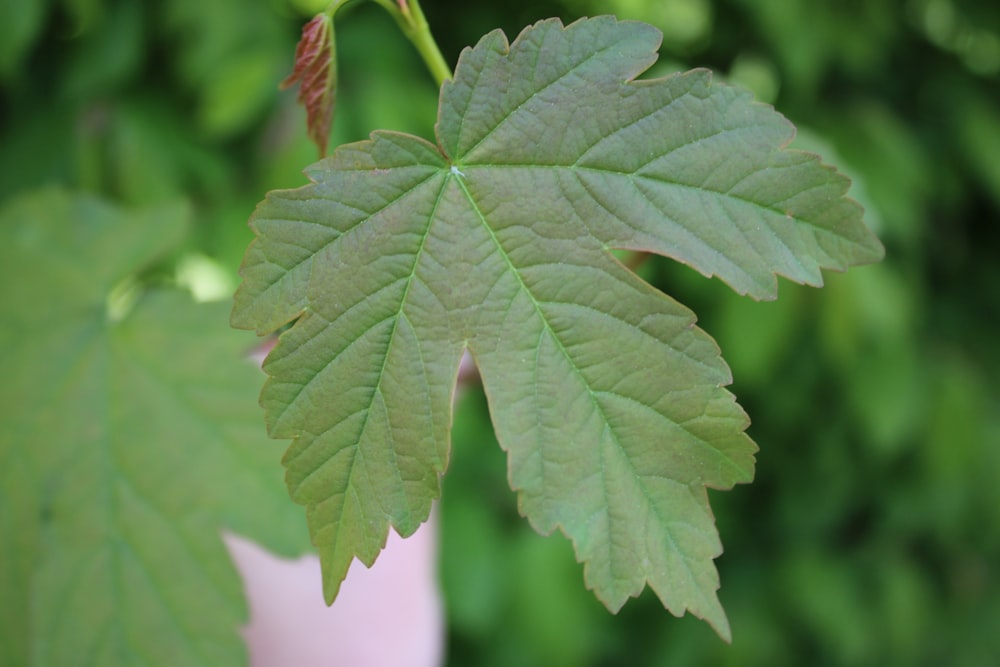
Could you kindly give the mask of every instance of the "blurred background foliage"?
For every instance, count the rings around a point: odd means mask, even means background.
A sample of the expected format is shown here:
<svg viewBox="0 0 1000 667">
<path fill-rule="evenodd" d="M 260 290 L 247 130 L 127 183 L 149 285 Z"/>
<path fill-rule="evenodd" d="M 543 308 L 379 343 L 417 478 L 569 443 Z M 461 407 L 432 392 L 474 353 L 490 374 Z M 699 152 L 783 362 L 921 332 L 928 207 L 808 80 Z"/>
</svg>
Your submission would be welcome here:
<svg viewBox="0 0 1000 667">
<path fill-rule="evenodd" d="M 441 574 L 449 618 L 449 665 L 564 667 L 626 665 L 997 665 L 1000 657 L 1000 233 L 1000 4 L 970 0 L 517 0 L 473 3 L 427 0 L 423 8 L 449 60 L 491 28 L 503 27 L 511 37 L 535 19 L 612 13 L 653 23 L 666 33 L 660 61 L 650 74 L 704 65 L 773 104 L 801 128 L 797 145 L 819 152 L 855 178 L 854 191 L 888 249 L 883 264 L 830 275 L 822 291 L 783 283 L 777 303 L 755 303 L 657 257 L 642 266 L 643 276 L 696 310 L 734 369 L 735 392 L 754 420 L 750 431 L 761 447 L 756 483 L 712 496 L 726 553 L 718 562 L 735 641 L 728 647 L 696 618 L 674 619 L 647 593 L 612 618 L 583 587 L 581 569 L 564 537 L 541 538 L 519 519 L 482 396 L 474 386 L 465 388 L 456 419 L 452 465 L 444 484 Z M 250 236 L 245 220 L 267 190 L 302 184 L 301 169 L 315 159 L 293 91 L 279 92 L 303 21 L 327 3 L 320 0 L 6 0 L 0 8 L 0 201 L 42 185 L 59 184 L 135 207 L 186 199 L 197 222 L 176 265 L 182 282 L 186 271 L 209 271 L 224 293 L 236 287 L 238 264 Z M 374 3 L 356 3 L 337 15 L 341 86 L 332 144 L 361 139 L 378 127 L 432 136 L 437 92 L 415 53 Z"/>
</svg>

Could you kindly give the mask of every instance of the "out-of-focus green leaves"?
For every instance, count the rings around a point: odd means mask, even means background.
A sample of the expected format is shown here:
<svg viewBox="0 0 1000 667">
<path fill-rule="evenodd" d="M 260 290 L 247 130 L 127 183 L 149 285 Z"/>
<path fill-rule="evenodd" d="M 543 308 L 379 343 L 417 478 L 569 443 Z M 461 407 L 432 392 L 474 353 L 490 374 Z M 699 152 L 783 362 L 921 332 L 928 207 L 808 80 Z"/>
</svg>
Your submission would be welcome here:
<svg viewBox="0 0 1000 667">
<path fill-rule="evenodd" d="M 22 64 L 24 54 L 32 45 L 43 26 L 50 4 L 49 0 L 39 0 L 32 2 L 22 2 L 8 1 L 0 4 L 0 80 L 12 78 Z"/>
<path fill-rule="evenodd" d="M 135 277 L 184 238 L 188 214 L 186 206 L 166 205 L 130 215 L 91 197 L 74 197 L 56 188 L 20 196 L 0 210 L 5 242 L 0 251 L 0 280 L 8 286 L 0 303 L 4 324 L 1 401 L 6 415 L 0 443 L 0 554 L 0 655 L 5 665 L 241 665 L 246 654 L 237 631 L 246 614 L 239 581 L 221 541 L 220 530 L 230 529 L 290 556 L 306 547 L 303 525 L 284 496 L 275 452 L 257 426 L 253 384 L 258 372 L 244 356 L 247 341 L 226 329 L 224 305 L 194 305 L 188 295 L 172 290 L 145 290 Z"/>
<path fill-rule="evenodd" d="M 997 8 L 992 5 L 959 0 L 914 0 L 908 7 L 908 14 L 915 28 L 923 32 L 929 42 L 937 47 L 958 57 L 969 72 L 985 77 L 994 77 L 1000 73 L 1000 26 L 997 22 Z"/>
<path fill-rule="evenodd" d="M 70 54 L 65 63 L 65 75 L 60 77 L 61 87 L 55 93 L 63 100 L 73 100 L 100 95 L 105 95 L 125 84 L 141 72 L 148 53 L 147 41 L 151 36 L 144 25 L 145 13 L 142 3 L 126 1 L 114 10 L 102 14 L 99 20 L 79 27 L 77 32 L 69 42 Z M 42 45 L 42 54 L 51 45 Z"/>
<path fill-rule="evenodd" d="M 995 206 L 1000 207 L 1000 130 L 1000 108 L 996 105 L 991 105 L 988 98 L 970 90 L 956 101 L 952 123 L 957 136 L 959 147 L 964 150 L 969 159 L 971 176 L 980 182 L 993 199 Z"/>
<path fill-rule="evenodd" d="M 729 82 L 749 89 L 754 93 L 757 100 L 767 103 L 773 103 L 777 96 L 781 84 L 775 67 L 767 58 L 751 53 L 738 56 L 733 62 L 728 73 Z"/>
<path fill-rule="evenodd" d="M 275 63 L 278 50 L 269 53 L 266 49 L 242 54 L 238 57 L 229 58 L 213 69 L 212 73 L 203 80 L 198 82 L 200 88 L 201 106 L 198 117 L 203 128 L 211 135 L 230 136 L 250 125 L 260 114 L 263 108 L 274 100 L 273 90 L 278 72 Z"/>
<path fill-rule="evenodd" d="M 197 117 L 201 128 L 211 136 L 230 137 L 260 119 L 267 106 L 273 102 L 275 87 L 289 68 L 294 50 L 294 39 L 283 30 L 284 26 L 267 2 L 238 0 L 173 0 L 158 5 L 156 17 L 167 28 L 164 37 L 169 48 L 178 55 L 169 61 L 176 75 L 197 98 Z"/>
<path fill-rule="evenodd" d="M 807 4 L 793 0 L 771 0 L 764 2 L 749 0 L 735 0 L 732 4 L 756 25 L 759 34 L 782 62 L 794 94 L 799 95 L 813 92 L 830 70 L 841 68 L 862 79 L 884 67 L 887 52 L 884 45 L 891 40 L 898 29 L 898 3 L 893 0 L 877 0 L 849 5 L 829 0 L 823 0 Z M 860 22 L 864 24 L 865 31 L 852 29 Z"/>
<path fill-rule="evenodd" d="M 580 14 L 585 15 L 613 14 L 622 19 L 640 20 L 651 24 L 662 30 L 664 37 L 663 49 L 669 53 L 689 53 L 700 49 L 710 33 L 713 19 L 713 6 L 710 0 L 565 0 L 565 4 Z"/>
<path fill-rule="evenodd" d="M 875 213 L 898 242 L 915 243 L 921 232 L 921 222 L 932 195 L 932 182 L 939 180 L 947 181 L 955 177 L 951 174 L 939 174 L 932 169 L 927 145 L 921 143 L 913 128 L 879 101 L 865 101 L 843 109 L 844 117 L 851 122 L 841 122 L 827 129 L 828 135 L 834 142 L 846 163 L 853 166 L 871 200 Z"/>
</svg>

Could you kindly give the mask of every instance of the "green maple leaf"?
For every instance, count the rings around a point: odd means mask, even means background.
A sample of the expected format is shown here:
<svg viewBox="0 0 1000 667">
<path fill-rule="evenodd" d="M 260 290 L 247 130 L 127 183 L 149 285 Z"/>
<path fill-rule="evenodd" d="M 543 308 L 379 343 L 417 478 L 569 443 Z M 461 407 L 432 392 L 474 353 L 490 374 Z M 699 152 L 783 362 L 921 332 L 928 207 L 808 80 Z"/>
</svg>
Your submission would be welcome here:
<svg viewBox="0 0 1000 667">
<path fill-rule="evenodd" d="M 260 372 L 243 358 L 247 342 L 227 326 L 223 304 L 195 305 L 186 294 L 171 290 L 112 289 L 175 246 L 185 232 L 186 207 L 168 206 L 141 213 L 125 213 L 93 199 L 46 189 L 11 201 L 0 212 L 6 242 L 0 248 L 0 276 L 5 286 L 0 305 L 3 383 L 0 402 L 4 407 L 0 441 L 0 663 L 16 665 L 245 665 L 245 648 L 237 630 L 247 615 L 240 581 L 219 535 L 229 529 L 289 555 L 307 546 L 298 509 L 287 499 L 270 442 L 259 432 L 259 416 L 252 399 Z"/>
<path fill-rule="evenodd" d="M 784 150 L 794 130 L 781 116 L 735 88 L 714 84 L 705 70 L 648 81 L 634 79 L 654 62 L 661 34 L 648 25 L 602 17 L 564 26 L 552 19 L 526 29 L 511 45 L 498 30 L 462 53 L 453 79 L 442 87 L 436 144 L 403 133 L 375 132 L 369 141 L 345 146 L 308 170 L 312 185 L 270 194 L 250 220 L 258 238 L 248 250 L 232 323 L 266 333 L 294 320 L 264 366 L 270 377 L 261 395 L 272 437 L 295 439 L 284 458 L 291 495 L 306 507 L 313 540 L 320 550 L 327 600 L 332 600 L 352 558 L 372 563 L 392 526 L 405 537 L 426 519 L 447 462 L 453 391 L 461 354 L 468 349 L 479 368 L 499 442 L 509 455 L 509 477 L 523 514 L 543 534 L 559 528 L 572 539 L 588 585 L 612 611 L 649 584 L 672 613 L 694 612 L 729 637 L 712 559 L 722 552 L 705 488 L 726 489 L 752 478 L 755 446 L 744 432 L 748 420 L 725 387 L 732 379 L 713 339 L 695 326 L 693 313 L 641 281 L 612 257 L 611 248 L 651 251 L 677 259 L 758 299 L 775 296 L 777 275 L 818 286 L 821 267 L 839 269 L 880 258 L 882 247 L 861 221 L 861 207 L 844 197 L 848 181 L 810 154 Z"/>
</svg>

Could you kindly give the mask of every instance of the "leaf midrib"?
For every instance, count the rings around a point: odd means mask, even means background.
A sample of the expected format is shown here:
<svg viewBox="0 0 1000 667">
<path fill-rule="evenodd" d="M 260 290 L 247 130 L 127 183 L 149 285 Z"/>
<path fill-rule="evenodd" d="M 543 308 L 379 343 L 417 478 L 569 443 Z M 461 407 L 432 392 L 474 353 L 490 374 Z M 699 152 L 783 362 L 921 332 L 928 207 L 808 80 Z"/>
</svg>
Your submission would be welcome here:
<svg viewBox="0 0 1000 667">
<path fill-rule="evenodd" d="M 474 164 L 462 166 L 470 174 L 479 169 L 542 169 L 548 171 L 567 170 L 571 173 L 589 172 L 623 178 L 635 187 L 634 180 L 644 180 L 680 190 L 687 190 L 733 202 L 740 207 L 746 207 L 759 214 L 768 214 L 788 219 L 809 228 L 815 237 L 830 237 L 842 242 L 846 242 L 856 249 L 867 252 L 871 249 L 859 241 L 817 224 L 811 220 L 792 214 L 790 218 L 785 208 L 776 204 L 767 205 L 737 194 L 653 176 L 608 168 L 562 164 Z M 692 235 L 704 248 L 708 249 L 736 272 L 747 277 L 750 282 L 762 289 L 767 288 L 764 293 L 754 290 L 754 294 L 769 294 L 774 291 L 769 288 L 770 280 L 763 280 L 732 259 L 723 251 L 698 234 L 688 225 L 674 218 L 667 218 L 672 222 Z M 789 245 L 789 240 L 797 237 L 777 233 L 768 224 L 768 237 L 778 241 L 785 250 L 784 256 L 802 270 L 793 277 L 779 270 L 769 269 L 767 276 L 780 275 L 797 280 L 803 280 L 817 271 L 803 263 L 802 254 Z M 608 208 L 593 195 L 577 175 L 577 181 L 590 199 L 627 227 L 633 229 L 632 225 Z M 733 226 L 746 241 L 745 246 L 753 251 L 758 260 L 758 264 L 770 266 L 771 262 L 767 260 L 747 237 L 744 229 L 733 221 Z M 783 202 L 814 189 L 825 187 L 829 183 L 817 183 L 789 195 Z M 640 195 L 655 209 L 662 214 L 658 205 L 639 190 Z M 836 265 L 828 265 L 817 262 L 819 268 L 836 268 Z"/>
<path fill-rule="evenodd" d="M 747 197 L 719 190 L 640 173 L 593 166 L 584 166 L 573 164 L 487 163 L 461 163 L 462 169 L 473 173 L 478 169 L 540 169 L 548 171 L 567 170 L 571 172 L 593 172 L 632 179 L 636 178 L 648 180 L 669 186 L 697 191 L 731 199 L 741 204 L 755 207 L 786 217 L 786 211 L 780 206 L 761 203 Z M 832 234 L 832 230 L 817 226 L 810 220 L 793 215 L 791 219 L 814 228 L 818 232 Z M 830 183 L 819 183 L 813 187 L 805 188 L 794 193 L 783 201 L 829 184 Z M 848 237 L 836 236 L 849 241 Z"/>
<path fill-rule="evenodd" d="M 389 337 L 378 373 L 378 379 L 374 385 L 365 410 L 365 417 L 355 436 L 354 454 L 351 458 L 350 470 L 344 491 L 358 494 L 353 481 L 364 453 L 361 443 L 361 439 L 369 424 L 376 398 L 382 392 L 381 388 L 391 350 L 398 330 L 400 319 L 405 317 L 404 308 L 429 236 L 431 227 L 449 179 L 445 178 L 436 198 L 434 206 L 429 216 L 413 260 L 403 293 L 400 298 Z M 390 465 L 400 488 L 404 486 L 399 467 L 395 465 Z M 338 525 L 342 523 L 348 503 L 343 502 L 337 520 Z M 382 507 L 384 514 L 395 521 L 396 517 Z M 390 446 L 389 450 L 394 462 L 396 458 L 395 448 Z M 365 506 L 358 497 L 357 504 L 359 509 Z M 317 472 L 318 468 L 304 478 L 306 479 Z M 314 506 L 319 503 L 309 503 Z"/>
<path fill-rule="evenodd" d="M 462 178 L 456 179 L 467 200 L 523 291 L 528 296 L 545 328 L 565 358 L 587 388 L 587 392 L 593 406 L 600 416 L 618 451 L 643 493 L 647 506 L 660 518 L 664 533 L 675 553 L 679 554 L 685 564 L 684 572 L 690 583 L 697 589 L 698 584 L 693 572 L 687 565 L 691 559 L 680 549 L 669 528 L 669 521 L 664 520 L 642 475 L 637 474 L 626 450 L 592 391 L 589 384 L 544 315 L 540 304 L 527 286 L 498 238 L 469 191 Z M 609 525 L 612 520 L 610 516 L 610 495 L 605 487 L 605 513 L 608 517 Z M 607 542 L 609 565 L 614 559 L 610 552 L 613 546 L 610 538 Z M 649 581 L 649 575 L 645 570 L 642 574 L 644 584 Z M 602 460 L 604 456 L 604 447 L 599 447 Z M 602 473 L 602 482 L 608 478 Z M 682 486 L 691 487 L 678 482 Z"/>
</svg>

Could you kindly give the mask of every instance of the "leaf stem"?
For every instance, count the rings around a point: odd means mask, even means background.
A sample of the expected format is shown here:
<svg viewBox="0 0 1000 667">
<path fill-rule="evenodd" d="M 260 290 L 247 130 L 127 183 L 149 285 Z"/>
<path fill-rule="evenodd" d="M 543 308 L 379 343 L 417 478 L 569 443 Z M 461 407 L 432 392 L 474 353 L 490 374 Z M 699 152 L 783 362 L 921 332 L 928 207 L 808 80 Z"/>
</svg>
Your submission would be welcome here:
<svg viewBox="0 0 1000 667">
<path fill-rule="evenodd" d="M 373 0 L 388 11 L 394 18 L 401 30 L 416 48 L 420 54 L 439 87 L 453 76 L 451 71 L 430 31 L 429 26 L 417 0 Z"/>
<path fill-rule="evenodd" d="M 326 14 L 332 19 L 337 11 L 342 5 L 346 4 L 350 0 L 331 0 L 324 12 L 322 12 Z"/>
</svg>

